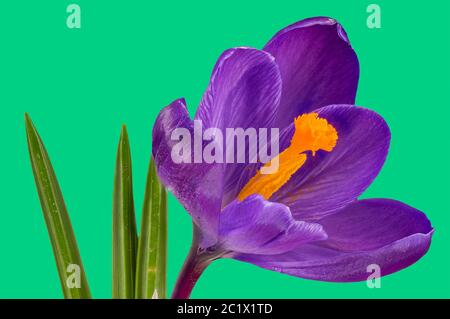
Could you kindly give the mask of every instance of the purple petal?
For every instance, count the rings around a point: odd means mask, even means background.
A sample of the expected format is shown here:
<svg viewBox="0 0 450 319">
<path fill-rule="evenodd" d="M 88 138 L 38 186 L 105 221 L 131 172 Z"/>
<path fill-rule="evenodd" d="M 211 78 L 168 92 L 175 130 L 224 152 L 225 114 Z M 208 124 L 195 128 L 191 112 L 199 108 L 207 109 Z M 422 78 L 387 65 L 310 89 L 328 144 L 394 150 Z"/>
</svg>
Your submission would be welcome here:
<svg viewBox="0 0 450 319">
<path fill-rule="evenodd" d="M 283 128 L 290 124 L 296 116 L 313 111 L 317 108 L 333 104 L 354 104 L 359 76 L 359 65 L 357 57 L 350 44 L 346 34 L 341 25 L 333 19 L 325 17 L 318 17 L 304 20 L 289 26 L 277 33 L 267 44 L 263 49 L 275 57 L 280 69 L 283 86 L 282 95 L 277 117 L 274 123 L 276 127 Z"/>
<path fill-rule="evenodd" d="M 163 183 L 177 198 L 193 218 L 196 223 L 202 230 L 203 237 L 202 244 L 208 246 L 214 244 L 217 239 L 218 227 L 218 216 L 221 209 L 223 170 L 223 166 L 219 164 L 195 163 L 191 158 L 191 163 L 175 163 L 172 159 L 171 154 L 173 146 L 179 142 L 172 140 L 171 135 L 174 129 L 179 128 L 186 128 L 190 133 L 192 138 L 194 137 L 193 128 L 193 122 L 190 118 L 183 98 L 175 101 L 161 111 L 156 120 L 153 130 L 153 138 L 152 151 L 156 166 L 158 175 Z M 192 141 L 190 145 L 194 145 Z"/>
<path fill-rule="evenodd" d="M 249 128 L 257 129 L 271 127 L 272 122 L 275 115 L 281 94 L 281 79 L 278 67 L 271 55 L 266 52 L 251 48 L 234 48 L 226 51 L 221 55 L 214 68 L 209 85 L 203 97 L 195 117 L 196 120 L 201 120 L 204 128 L 220 128 L 224 136 L 227 128 L 241 128 L 245 130 Z M 250 161 L 249 156 L 249 148 L 248 143 L 245 152 L 245 163 L 239 163 L 236 157 L 233 164 L 227 161 L 225 172 L 224 193 L 223 207 L 235 198 L 238 189 L 237 184 Z M 232 153 L 236 156 L 236 152 L 232 149 Z"/>
<path fill-rule="evenodd" d="M 430 222 L 422 212 L 401 202 L 389 199 L 367 199 L 353 202 L 341 210 L 318 221 L 325 229 L 329 237 L 327 241 L 323 243 L 325 246 L 342 251 L 362 251 L 378 249 L 393 242 L 417 233 L 428 234 L 432 229 Z"/>
<path fill-rule="evenodd" d="M 282 203 L 289 206 L 294 217 L 301 220 L 316 220 L 336 210 L 344 207 L 358 197 L 372 182 L 378 174 L 384 163 L 388 152 L 390 140 L 390 131 L 384 120 L 374 112 L 360 107 L 340 105 L 333 105 L 316 110 L 320 117 L 327 119 L 336 129 L 339 137 L 336 146 L 331 152 L 319 151 L 315 156 L 309 155 L 305 165 L 276 193 L 272 196 L 271 200 Z M 293 125 L 281 135 L 282 144 L 288 143 L 293 133 Z"/>
<path fill-rule="evenodd" d="M 225 131 L 225 128 L 259 128 L 270 127 L 277 108 L 281 92 L 281 79 L 278 67 L 271 55 L 266 52 L 251 48 L 241 48 L 228 49 L 219 58 L 214 68 L 209 85 L 203 97 L 195 117 L 196 120 L 201 120 L 204 128 L 215 127 Z"/>
<path fill-rule="evenodd" d="M 327 238 L 326 234 L 323 230 L 321 225 L 313 223 L 299 221 L 295 221 L 290 213 L 289 208 L 284 205 L 267 201 L 258 195 L 252 195 L 241 202 L 235 201 L 228 205 L 222 212 L 220 216 L 219 237 L 220 247 L 229 251 L 244 253 L 263 254 L 279 254 L 291 250 L 299 245 L 315 241 L 323 240 Z"/>
<path fill-rule="evenodd" d="M 374 264 L 380 267 L 381 275 L 384 276 L 408 267 L 419 259 L 428 251 L 431 241 L 433 230 L 425 215 L 413 208 L 399 202 L 391 200 L 363 200 L 350 205 L 337 214 L 327 217 L 323 221 L 325 231 L 329 232 L 329 239 L 319 244 L 307 244 L 284 254 L 274 255 L 257 255 L 241 254 L 233 258 L 255 264 L 260 267 L 303 278 L 323 281 L 340 282 L 349 282 L 366 280 L 373 270 L 367 267 Z"/>
</svg>

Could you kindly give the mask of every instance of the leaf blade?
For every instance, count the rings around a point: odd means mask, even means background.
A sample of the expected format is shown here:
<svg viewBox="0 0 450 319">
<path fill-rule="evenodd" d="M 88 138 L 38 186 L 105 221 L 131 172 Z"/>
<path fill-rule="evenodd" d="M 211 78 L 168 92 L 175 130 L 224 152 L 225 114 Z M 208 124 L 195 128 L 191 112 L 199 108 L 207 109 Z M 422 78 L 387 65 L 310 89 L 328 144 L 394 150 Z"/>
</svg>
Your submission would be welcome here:
<svg viewBox="0 0 450 319">
<path fill-rule="evenodd" d="M 162 196 L 161 209 L 160 229 L 159 240 L 159 250 L 157 261 L 157 269 L 161 271 L 156 275 L 155 291 L 159 292 L 160 299 L 165 299 L 167 296 L 167 250 L 168 245 L 167 243 L 168 239 L 167 230 L 168 226 L 167 201 L 167 193 L 165 188 L 161 184 L 162 190 L 161 198 Z"/>
<path fill-rule="evenodd" d="M 132 180 L 131 154 L 127 130 L 123 125 L 117 152 L 113 197 L 113 279 L 113 298 L 120 299 L 129 299 L 134 298 L 134 292 L 136 265 L 137 239 L 136 223 L 135 219 Z"/>
<path fill-rule="evenodd" d="M 29 153 L 33 172 L 43 213 L 53 250 L 57 266 L 59 277 L 65 299 L 89 299 L 91 296 L 87 280 L 76 240 L 61 190 L 47 152 L 43 143 L 29 115 L 25 113 L 25 122 Z"/>
<path fill-rule="evenodd" d="M 155 164 L 152 157 L 149 165 L 142 216 L 140 237 L 138 249 L 136 280 L 136 292 L 135 297 L 139 299 L 162 299 L 166 298 L 166 288 L 167 240 L 167 197 L 166 190 L 160 182 L 156 172 Z"/>
</svg>

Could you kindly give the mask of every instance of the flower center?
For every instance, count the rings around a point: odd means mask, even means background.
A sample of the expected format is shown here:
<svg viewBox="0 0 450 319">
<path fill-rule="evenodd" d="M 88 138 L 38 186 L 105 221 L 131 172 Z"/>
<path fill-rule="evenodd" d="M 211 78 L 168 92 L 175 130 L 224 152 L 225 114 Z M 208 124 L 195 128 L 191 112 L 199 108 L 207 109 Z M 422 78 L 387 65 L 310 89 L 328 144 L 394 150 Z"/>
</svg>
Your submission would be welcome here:
<svg viewBox="0 0 450 319">
<path fill-rule="evenodd" d="M 335 146 L 338 138 L 337 130 L 323 118 L 318 117 L 318 113 L 308 113 L 300 116 L 294 119 L 295 130 L 289 146 L 269 162 L 264 165 L 264 167 L 271 167 L 274 161 L 278 161 L 278 170 L 272 174 L 262 174 L 261 169 L 253 176 L 240 192 L 237 200 L 242 201 L 249 196 L 257 193 L 267 200 L 285 184 L 286 184 L 293 174 L 301 168 L 309 156 L 304 152 L 311 151 L 313 157 L 317 151 L 320 150 L 331 152 Z"/>
</svg>

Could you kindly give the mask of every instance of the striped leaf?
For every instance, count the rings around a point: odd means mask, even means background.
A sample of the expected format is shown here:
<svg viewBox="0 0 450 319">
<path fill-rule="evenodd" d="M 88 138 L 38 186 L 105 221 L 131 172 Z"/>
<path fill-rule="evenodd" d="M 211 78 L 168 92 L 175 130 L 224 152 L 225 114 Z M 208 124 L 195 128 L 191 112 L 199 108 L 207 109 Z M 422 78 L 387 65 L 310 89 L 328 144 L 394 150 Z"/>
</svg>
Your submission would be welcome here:
<svg viewBox="0 0 450 319">
<path fill-rule="evenodd" d="M 167 196 L 166 191 L 160 182 L 156 173 L 155 165 L 153 159 L 151 159 L 148 172 L 142 215 L 140 237 L 138 249 L 136 280 L 136 298 L 141 299 L 162 299 L 166 298 L 166 270 L 167 248 Z"/>
<path fill-rule="evenodd" d="M 49 157 L 42 141 L 28 114 L 25 117 L 26 130 L 29 152 L 34 176 L 41 205 L 55 257 L 60 280 L 65 299 L 84 299 L 91 298 L 90 292 L 73 230 L 60 187 L 50 161 Z"/>
<path fill-rule="evenodd" d="M 137 237 L 136 224 L 134 211 L 132 179 L 131 154 L 127 131 L 123 125 L 118 148 L 115 173 L 113 199 L 113 294 L 113 298 L 130 299 L 134 298 L 136 269 Z"/>
</svg>

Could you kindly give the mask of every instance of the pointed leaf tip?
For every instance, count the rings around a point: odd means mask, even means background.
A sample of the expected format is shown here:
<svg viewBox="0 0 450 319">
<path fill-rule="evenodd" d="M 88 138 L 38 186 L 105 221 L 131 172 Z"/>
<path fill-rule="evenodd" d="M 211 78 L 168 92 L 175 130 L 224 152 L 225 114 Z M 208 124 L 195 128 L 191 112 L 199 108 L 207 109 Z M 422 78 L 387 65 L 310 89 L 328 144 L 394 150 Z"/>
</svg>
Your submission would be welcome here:
<svg viewBox="0 0 450 319">
<path fill-rule="evenodd" d="M 121 128 L 121 139 L 125 139 L 128 140 L 128 135 L 127 128 L 125 124 L 123 124 Z"/>
<path fill-rule="evenodd" d="M 152 157 L 149 166 L 143 208 L 141 226 L 141 232 L 138 249 L 136 279 L 136 298 L 142 299 L 159 298 L 166 299 L 166 280 L 167 236 L 167 214 L 166 193 L 164 188 L 160 182 L 156 172 L 155 164 Z"/>
<path fill-rule="evenodd" d="M 132 183 L 132 175 L 131 154 L 126 127 L 122 126 L 120 138 L 117 153 L 114 184 L 113 199 L 113 298 L 125 298 L 129 299 L 134 297 L 134 291 L 136 264 L 137 238 L 136 224 L 134 212 L 133 190 Z"/>
<path fill-rule="evenodd" d="M 59 184 L 44 145 L 29 115 L 25 112 L 25 121 L 30 159 L 42 210 L 53 249 L 63 293 L 66 299 L 82 299 L 91 298 L 89 288 L 71 223 Z"/>
</svg>

